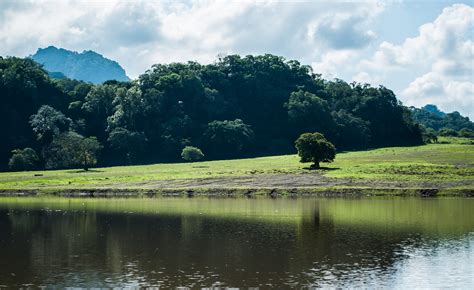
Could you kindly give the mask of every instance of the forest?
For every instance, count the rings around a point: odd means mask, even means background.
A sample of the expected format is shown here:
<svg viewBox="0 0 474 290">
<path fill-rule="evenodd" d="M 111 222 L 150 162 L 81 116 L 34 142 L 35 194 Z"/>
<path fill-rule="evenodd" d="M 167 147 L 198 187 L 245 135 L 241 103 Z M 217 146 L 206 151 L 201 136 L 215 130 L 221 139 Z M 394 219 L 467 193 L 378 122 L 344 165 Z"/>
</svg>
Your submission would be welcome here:
<svg viewBox="0 0 474 290">
<path fill-rule="evenodd" d="M 214 63 L 205 65 L 195 62 L 154 65 L 135 80 L 126 82 L 108 81 L 101 84 L 93 84 L 65 78 L 57 79 L 51 78 L 43 67 L 29 58 L 0 57 L 0 119 L 2 139 L 0 146 L 0 170 L 7 170 L 14 154 L 18 155 L 17 166 L 9 166 L 13 169 L 48 169 L 76 167 L 80 164 L 94 166 L 141 164 L 180 161 L 183 147 L 194 146 L 202 150 L 206 160 L 237 158 L 295 153 L 294 141 L 304 132 L 320 132 L 341 151 L 391 146 L 409 146 L 423 143 L 423 127 L 413 119 L 414 111 L 401 103 L 390 89 L 358 83 L 347 83 L 342 80 L 325 80 L 308 66 L 274 55 L 267 54 L 255 56 L 230 55 L 217 59 Z M 80 151 L 71 155 L 71 150 Z"/>
</svg>

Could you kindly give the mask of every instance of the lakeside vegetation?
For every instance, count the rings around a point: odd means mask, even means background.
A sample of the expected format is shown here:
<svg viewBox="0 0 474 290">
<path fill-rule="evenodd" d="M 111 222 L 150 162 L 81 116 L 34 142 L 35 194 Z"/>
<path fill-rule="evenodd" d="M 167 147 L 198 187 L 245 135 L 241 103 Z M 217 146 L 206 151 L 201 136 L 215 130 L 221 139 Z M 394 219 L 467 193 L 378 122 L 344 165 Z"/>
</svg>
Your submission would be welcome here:
<svg viewBox="0 0 474 290">
<path fill-rule="evenodd" d="M 410 110 L 399 101 L 393 91 L 383 86 L 377 87 L 359 83 L 347 83 L 341 80 L 325 80 L 307 65 L 270 54 L 251 56 L 230 55 L 218 59 L 212 64 L 204 65 L 194 62 L 154 65 L 135 80 L 128 82 L 109 81 L 98 85 L 70 79 L 52 79 L 42 67 L 29 58 L 0 57 L 0 92 L 2 99 L 0 110 L 0 123 L 9 125 L 1 132 L 4 142 L 0 142 L 0 170 L 6 170 L 13 150 L 34 149 L 39 161 L 21 162 L 22 156 L 15 156 L 20 165 L 10 164 L 11 169 L 53 169 L 87 167 L 97 162 L 97 167 L 180 161 L 183 148 L 190 146 L 199 148 L 207 160 L 290 154 L 295 153 L 294 142 L 302 133 L 321 133 L 340 150 L 356 150 L 388 146 L 418 145 L 423 143 L 421 127 L 413 121 Z M 73 152 L 68 144 L 76 144 L 73 148 L 94 148 L 83 152 Z M 78 158 L 86 154 L 91 158 Z"/>
<path fill-rule="evenodd" d="M 298 155 L 288 155 L 245 159 L 147 165 L 137 166 L 124 166 L 101 168 L 89 171 L 77 170 L 65 170 L 0 173 L 0 190 L 33 190 L 41 192 L 56 191 L 65 191 L 79 189 L 97 189 L 162 190 L 168 188 L 192 188 L 198 183 L 200 188 L 206 189 L 206 180 L 210 180 L 222 189 L 235 188 L 257 188 L 261 187 L 276 188 L 292 188 L 301 186 L 307 189 L 364 188 L 370 189 L 381 188 L 393 189 L 426 188 L 437 188 L 447 190 L 463 190 L 474 191 L 474 146 L 460 143 L 466 143 L 468 139 L 450 138 L 457 143 L 445 144 L 433 144 L 409 147 L 395 147 L 353 152 L 344 152 L 337 155 L 333 163 L 328 164 L 320 170 L 310 170 L 308 166 L 300 163 Z M 251 181 L 244 184 L 235 183 L 234 179 L 247 178 Z M 294 180 L 281 184 L 280 176 L 287 178 L 295 177 Z M 268 184 L 251 183 L 263 178 L 268 179 Z M 326 178 L 312 186 L 311 181 L 322 177 Z M 298 184 L 301 178 L 305 180 L 306 184 Z M 276 181 L 272 185 L 272 177 Z"/>
</svg>

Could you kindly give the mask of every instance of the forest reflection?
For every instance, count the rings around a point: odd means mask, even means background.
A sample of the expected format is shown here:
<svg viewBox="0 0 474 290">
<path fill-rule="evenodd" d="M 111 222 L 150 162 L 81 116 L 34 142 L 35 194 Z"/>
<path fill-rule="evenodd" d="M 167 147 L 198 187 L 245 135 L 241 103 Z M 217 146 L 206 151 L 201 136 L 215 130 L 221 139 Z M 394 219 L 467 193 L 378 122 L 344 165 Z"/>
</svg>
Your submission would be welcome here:
<svg viewBox="0 0 474 290">
<path fill-rule="evenodd" d="M 381 284 L 388 282 L 407 258 L 406 247 L 417 248 L 436 247 L 441 241 L 462 240 L 474 230 L 473 201 L 448 200 L 431 202 L 417 199 L 386 201 L 311 199 L 293 201 L 289 200 L 258 200 L 259 210 L 247 201 L 224 200 L 197 211 L 156 213 L 144 212 L 105 211 L 99 208 L 89 209 L 32 206 L 28 207 L 12 204 L 0 208 L 0 280 L 4 285 L 13 286 L 25 285 L 71 287 L 116 286 L 206 287 L 220 285 L 235 287 L 326 285 L 336 282 L 341 285 L 359 279 L 362 286 L 375 275 Z M 436 224 L 436 220 L 411 221 L 410 217 L 402 215 L 415 205 L 426 215 L 434 205 L 441 213 L 450 210 L 458 214 L 445 216 L 444 223 Z M 222 208 L 224 202 L 240 209 L 231 211 L 230 217 L 224 214 L 214 215 L 206 211 Z"/>
</svg>

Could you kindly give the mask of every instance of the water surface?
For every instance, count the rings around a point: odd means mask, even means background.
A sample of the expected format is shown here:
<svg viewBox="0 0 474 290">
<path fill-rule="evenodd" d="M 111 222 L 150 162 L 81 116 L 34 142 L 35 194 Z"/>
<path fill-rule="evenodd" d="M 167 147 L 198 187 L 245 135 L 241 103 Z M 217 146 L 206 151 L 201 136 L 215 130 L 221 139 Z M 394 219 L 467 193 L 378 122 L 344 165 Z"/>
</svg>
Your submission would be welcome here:
<svg viewBox="0 0 474 290">
<path fill-rule="evenodd" d="M 277 288 L 300 288 L 305 286 L 378 287 L 412 288 L 416 287 L 459 288 L 471 288 L 474 283 L 474 200 L 463 198 L 420 199 L 416 198 L 377 198 L 233 199 L 187 198 L 121 199 L 12 198 L 0 198 L 0 286 L 90 287 L 144 286 L 205 288 L 210 286 Z"/>
</svg>

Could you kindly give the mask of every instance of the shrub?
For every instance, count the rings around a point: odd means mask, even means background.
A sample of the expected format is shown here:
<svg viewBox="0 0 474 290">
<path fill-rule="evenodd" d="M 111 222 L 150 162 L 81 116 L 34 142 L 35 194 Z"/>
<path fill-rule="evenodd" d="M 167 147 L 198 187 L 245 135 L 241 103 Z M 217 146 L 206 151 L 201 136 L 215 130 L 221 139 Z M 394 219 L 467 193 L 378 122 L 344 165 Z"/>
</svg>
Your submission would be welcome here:
<svg viewBox="0 0 474 290">
<path fill-rule="evenodd" d="M 196 147 L 191 146 L 187 146 L 183 148 L 181 155 L 182 159 L 186 160 L 187 161 L 192 162 L 200 160 L 204 157 L 204 155 L 200 149 Z"/>
</svg>

